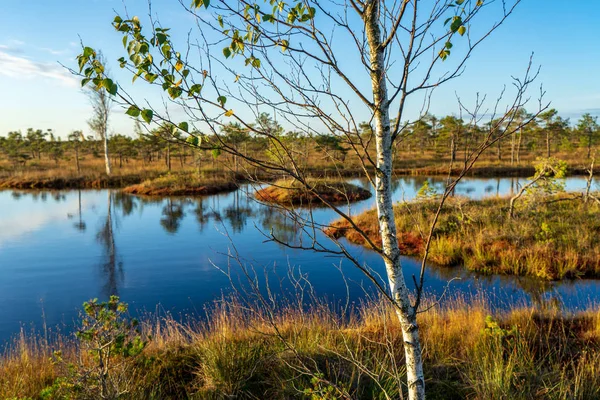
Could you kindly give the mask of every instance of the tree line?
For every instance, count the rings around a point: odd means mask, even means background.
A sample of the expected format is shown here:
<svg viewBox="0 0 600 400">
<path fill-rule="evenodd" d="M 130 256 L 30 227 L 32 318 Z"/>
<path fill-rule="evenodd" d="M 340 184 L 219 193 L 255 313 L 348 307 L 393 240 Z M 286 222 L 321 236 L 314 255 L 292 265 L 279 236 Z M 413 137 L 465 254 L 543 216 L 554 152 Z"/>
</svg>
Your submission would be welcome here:
<svg viewBox="0 0 600 400">
<path fill-rule="evenodd" d="M 163 124 L 145 133 L 137 122 L 132 136 L 116 133 L 108 136 L 107 151 L 113 165 L 120 168 L 134 160 L 144 166 L 163 165 L 165 169 L 211 166 L 218 169 L 219 158 L 231 157 L 229 167 L 237 171 L 240 167 L 240 160 L 234 155 L 222 154 L 219 144 L 222 140 L 237 151 L 251 156 L 261 153 L 275 159 L 279 157 L 280 150 L 274 142 L 262 136 L 253 135 L 251 130 L 237 123 L 229 123 L 222 127 L 219 141 L 198 132 L 187 134 L 173 125 Z M 575 153 L 580 157 L 590 158 L 600 139 L 600 128 L 596 117 L 586 112 L 574 124 L 567 118 L 561 118 L 555 108 L 542 113 L 530 123 L 497 143 L 494 148 L 488 150 L 487 158 L 512 165 L 521 163 L 523 156 L 543 157 L 548 158 L 560 153 Z M 427 156 L 441 161 L 458 162 L 480 143 L 497 121 L 492 121 L 482 124 L 466 124 L 462 118 L 452 115 L 440 117 L 428 113 L 415 122 L 407 123 L 393 149 L 394 156 L 409 154 L 411 159 Z M 102 159 L 104 150 L 102 135 L 84 135 L 81 130 L 73 130 L 64 140 L 51 129 L 46 130 L 29 128 L 26 132 L 12 131 L 0 139 L 0 155 L 14 168 L 35 166 L 43 160 L 53 161 L 57 165 L 62 161 L 70 161 L 77 171 L 81 174 L 81 160 L 87 157 Z M 325 134 L 308 134 L 297 131 L 287 131 L 267 113 L 261 113 L 254 124 L 271 132 L 294 151 L 304 166 L 319 166 L 334 162 L 342 162 L 346 165 L 359 165 L 355 154 L 349 151 L 356 141 L 368 142 L 373 134 L 373 126 L 367 122 L 361 123 L 355 139 L 347 135 Z M 520 108 L 512 123 L 519 124 L 528 117 L 527 110 Z M 503 129 L 495 129 L 495 135 L 503 135 Z M 367 149 L 374 153 L 374 144 Z M 507 125 L 504 130 L 512 129 Z"/>
</svg>

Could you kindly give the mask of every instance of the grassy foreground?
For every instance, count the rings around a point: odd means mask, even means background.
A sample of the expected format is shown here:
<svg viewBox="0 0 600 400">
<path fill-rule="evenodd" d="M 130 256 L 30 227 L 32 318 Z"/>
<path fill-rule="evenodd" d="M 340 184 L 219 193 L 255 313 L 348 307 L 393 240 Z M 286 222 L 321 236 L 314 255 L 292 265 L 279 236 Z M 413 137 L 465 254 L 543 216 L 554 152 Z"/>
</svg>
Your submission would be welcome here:
<svg viewBox="0 0 600 400">
<path fill-rule="evenodd" d="M 587 204 L 580 200 L 569 200 L 559 197 L 549 197 L 530 200 L 522 199 L 514 219 L 508 217 L 509 198 L 497 198 L 475 201 L 468 201 L 464 199 L 450 199 L 441 214 L 430 250 L 430 260 L 442 266 L 464 265 L 468 269 L 489 274 L 507 274 L 532 276 L 548 280 L 581 277 L 600 277 L 600 206 L 592 201 Z M 395 216 L 398 229 L 398 240 L 404 255 L 423 255 L 426 242 L 420 232 L 427 234 L 437 208 L 437 201 L 418 201 L 395 206 Z M 370 210 L 354 218 L 355 223 L 376 243 L 380 242 L 376 211 Z M 345 237 L 353 243 L 365 244 L 364 238 L 345 221 L 336 221 L 327 233 L 335 237 Z"/>
<path fill-rule="evenodd" d="M 371 197 L 370 191 L 353 184 L 341 181 L 318 179 L 308 179 L 306 184 L 310 185 L 313 191 L 309 191 L 298 181 L 282 179 L 275 182 L 270 186 L 257 191 L 255 197 L 259 200 L 267 202 L 288 205 L 317 204 L 321 203 L 325 200 L 333 204 L 341 204 L 363 200 Z"/>
<path fill-rule="evenodd" d="M 283 307 L 274 315 L 263 312 L 250 312 L 234 302 L 226 302 L 213 309 L 207 322 L 180 324 L 171 319 L 150 318 L 141 324 L 143 335 L 150 338 L 143 351 L 132 357 L 113 356 L 106 376 L 123 392 L 121 399 L 245 398 L 370 399 L 400 398 L 399 389 L 404 383 L 402 336 L 394 314 L 390 308 L 379 303 L 368 304 L 344 320 L 326 306 L 318 305 L 307 311 L 291 306 Z M 600 313 L 597 309 L 566 315 L 553 311 L 537 312 L 524 306 L 493 315 L 484 301 L 453 300 L 443 307 L 436 307 L 419 316 L 425 358 L 428 399 L 526 399 L 537 398 L 560 399 L 597 399 L 600 394 Z M 86 375 L 99 362 L 83 350 L 81 344 L 65 337 L 49 343 L 43 339 L 22 335 L 0 356 L 0 399 L 33 399 L 100 398 Z M 61 350 L 63 362 L 56 362 L 51 355 L 54 350 Z M 85 390 L 76 388 L 85 378 L 89 380 Z"/>
</svg>

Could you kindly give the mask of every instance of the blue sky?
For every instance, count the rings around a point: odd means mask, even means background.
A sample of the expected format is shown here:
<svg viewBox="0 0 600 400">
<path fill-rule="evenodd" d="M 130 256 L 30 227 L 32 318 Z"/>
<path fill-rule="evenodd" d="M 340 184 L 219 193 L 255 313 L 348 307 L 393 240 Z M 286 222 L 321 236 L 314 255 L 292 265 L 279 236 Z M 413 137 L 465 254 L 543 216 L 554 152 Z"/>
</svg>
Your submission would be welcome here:
<svg viewBox="0 0 600 400">
<path fill-rule="evenodd" d="M 79 36 L 86 45 L 103 49 L 109 60 L 114 60 L 122 55 L 120 37 L 110 25 L 116 11 L 121 13 L 126 6 L 131 15 L 146 15 L 147 0 L 0 0 L 0 135 L 4 135 L 9 131 L 29 128 L 54 129 L 62 138 L 75 128 L 89 132 L 86 122 L 92 112 L 77 80 L 68 74 L 58 63 L 75 67 L 75 58 L 79 50 Z M 510 75 L 518 75 L 523 72 L 531 52 L 535 52 L 535 62 L 542 67 L 539 81 L 547 92 L 546 98 L 563 116 L 575 119 L 584 112 L 600 115 L 600 43 L 600 25 L 596 22 L 600 11 L 600 0 L 584 0 L 564 2 L 544 0 L 523 0 L 514 14 L 471 58 L 465 75 L 436 93 L 429 110 L 436 115 L 455 113 L 457 109 L 454 92 L 469 99 L 477 92 L 496 96 L 505 84 L 510 84 Z M 174 35 L 184 36 L 189 28 L 190 19 L 175 0 L 154 0 L 154 12 L 160 14 L 162 25 L 173 27 Z M 133 134 L 133 121 L 115 109 L 112 126 L 115 133 Z M 126 82 L 131 80 L 113 63 L 113 71 L 118 81 Z M 143 96 L 151 96 L 136 86 L 134 93 Z M 408 111 L 409 115 L 416 112 L 416 107 Z"/>
</svg>

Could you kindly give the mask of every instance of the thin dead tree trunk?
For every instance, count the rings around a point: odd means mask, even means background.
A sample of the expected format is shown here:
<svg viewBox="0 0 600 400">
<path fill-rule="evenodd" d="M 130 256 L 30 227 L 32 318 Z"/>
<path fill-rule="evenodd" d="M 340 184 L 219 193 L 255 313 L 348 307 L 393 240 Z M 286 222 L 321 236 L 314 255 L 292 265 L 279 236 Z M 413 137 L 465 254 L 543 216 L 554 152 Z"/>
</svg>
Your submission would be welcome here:
<svg viewBox="0 0 600 400">
<path fill-rule="evenodd" d="M 455 136 L 456 135 L 452 134 L 451 139 L 451 161 L 452 163 L 456 161 L 456 143 Z"/>
<path fill-rule="evenodd" d="M 500 161 L 502 160 L 501 147 L 501 141 L 497 141 L 497 157 L 498 161 Z"/>
<path fill-rule="evenodd" d="M 171 170 L 171 165 L 170 148 L 170 142 L 167 142 L 167 148 L 165 160 L 167 168 L 170 173 Z"/>
<path fill-rule="evenodd" d="M 77 142 L 74 147 L 75 147 L 75 152 L 76 166 L 78 175 L 79 175 L 81 171 L 80 168 L 79 151 L 79 147 Z"/>
<path fill-rule="evenodd" d="M 384 48 L 381 41 L 381 32 L 379 22 L 380 8 L 380 1 L 374 0 L 367 4 L 363 15 L 369 51 L 373 97 L 376 146 L 376 161 L 377 169 L 375 183 L 375 189 L 377 209 L 379 224 L 382 240 L 382 248 L 391 294 L 395 302 L 397 314 L 401 324 L 404 341 L 409 399 L 425 399 L 425 384 L 422 353 L 419 337 L 419 331 L 416 319 L 416 313 L 411 304 L 408 289 L 402 272 L 392 198 L 392 138 L 389 113 L 389 106 L 384 59 Z"/>
<path fill-rule="evenodd" d="M 519 130 L 519 135 L 517 144 L 516 157 L 516 161 L 518 165 L 520 162 L 520 153 L 522 142 L 522 129 Z"/>
<path fill-rule="evenodd" d="M 588 128 L 588 134 L 587 153 L 587 159 L 589 159 L 591 158 L 591 154 L 592 138 L 593 132 L 591 128 Z"/>
<path fill-rule="evenodd" d="M 515 157 L 515 139 L 516 133 L 513 133 L 511 136 L 511 161 L 510 166 L 514 165 Z"/>
<path fill-rule="evenodd" d="M 591 164 L 588 171 L 588 177 L 586 186 L 586 190 L 584 200 L 585 204 L 589 201 L 592 183 L 593 183 L 593 178 L 594 170 L 595 158 L 596 157 L 592 158 Z"/>
</svg>

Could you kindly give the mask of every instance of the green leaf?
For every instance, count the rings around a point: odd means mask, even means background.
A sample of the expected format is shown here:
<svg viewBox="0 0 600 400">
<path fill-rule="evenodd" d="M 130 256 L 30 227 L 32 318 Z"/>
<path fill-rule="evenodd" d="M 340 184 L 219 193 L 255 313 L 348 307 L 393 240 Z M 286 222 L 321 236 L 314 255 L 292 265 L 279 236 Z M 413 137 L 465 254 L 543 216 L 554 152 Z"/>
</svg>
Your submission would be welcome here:
<svg viewBox="0 0 600 400">
<path fill-rule="evenodd" d="M 281 40 L 281 45 L 282 51 L 286 51 L 288 49 L 289 45 L 289 41 L 285 40 Z"/>
<path fill-rule="evenodd" d="M 451 49 L 453 46 L 451 42 L 447 41 L 445 44 L 446 49 Z"/>
<path fill-rule="evenodd" d="M 150 83 L 152 83 L 159 77 L 157 76 L 159 75 L 155 74 L 147 73 L 144 78 Z"/>
<path fill-rule="evenodd" d="M 208 8 L 210 4 L 210 0 L 203 0 L 203 5 L 204 3 L 205 8 Z"/>
<path fill-rule="evenodd" d="M 159 45 L 163 45 L 166 41 L 168 36 L 163 33 L 157 33 L 156 36 L 157 41 Z"/>
<path fill-rule="evenodd" d="M 110 86 L 111 87 L 107 89 L 108 93 L 114 96 L 117 94 L 118 90 L 118 85 L 114 83 Z"/>
<path fill-rule="evenodd" d="M 226 58 L 229 58 L 231 55 L 231 51 L 229 47 L 225 47 L 223 50 L 223 53 Z"/>
<path fill-rule="evenodd" d="M 153 115 L 153 111 L 149 109 L 145 109 L 141 111 L 141 116 L 146 123 L 150 123 L 152 121 Z"/>
<path fill-rule="evenodd" d="M 196 136 L 189 136 L 186 140 L 186 142 L 193 146 L 198 146 L 200 142 L 198 137 Z"/>
<path fill-rule="evenodd" d="M 195 95 L 193 94 L 200 93 L 201 89 L 202 89 L 202 85 L 198 84 L 195 84 L 191 86 L 189 90 L 189 96 L 191 97 Z"/>
<path fill-rule="evenodd" d="M 259 67 L 260 69 L 261 63 L 260 59 L 256 58 L 255 57 L 252 61 L 252 66 L 258 69 Z"/>
<path fill-rule="evenodd" d="M 217 99 L 217 100 L 223 107 L 227 100 L 228 99 L 224 96 L 219 96 Z"/>
<path fill-rule="evenodd" d="M 92 79 L 90 78 L 86 78 L 81 81 L 81 86 L 83 87 Z"/>
<path fill-rule="evenodd" d="M 189 128 L 188 123 L 186 122 L 181 122 L 178 126 L 180 130 L 185 131 L 183 132 L 188 132 Z"/>
<path fill-rule="evenodd" d="M 183 90 L 181 88 L 177 87 L 170 87 L 167 91 L 169 95 L 172 99 L 176 99 L 181 96 Z"/>
<path fill-rule="evenodd" d="M 134 83 L 138 78 L 138 77 L 142 75 L 143 72 L 144 71 L 140 69 L 136 74 L 135 73 L 132 79 L 132 83 Z"/>
<path fill-rule="evenodd" d="M 93 55 L 94 54 L 94 50 L 92 48 L 88 47 L 84 47 L 83 53 L 83 57 L 89 57 Z"/>
<path fill-rule="evenodd" d="M 106 89 L 108 93 L 112 95 L 116 95 L 117 91 L 117 86 L 111 79 L 107 78 L 102 81 L 102 86 Z"/>
<path fill-rule="evenodd" d="M 80 56 L 78 58 L 78 63 L 80 72 L 82 71 L 85 65 L 88 61 L 88 57 Z M 86 73 L 86 75 L 87 75 L 89 76 L 90 75 Z"/>
<path fill-rule="evenodd" d="M 126 114 L 131 116 L 134 117 L 138 117 L 140 114 L 140 110 L 137 106 L 133 105 L 131 106 L 130 106 L 126 112 Z"/>
<path fill-rule="evenodd" d="M 462 26 L 462 19 L 460 16 L 457 16 L 453 17 L 453 20 L 451 24 L 450 29 L 453 33 L 458 31 L 457 30 Z"/>
</svg>

